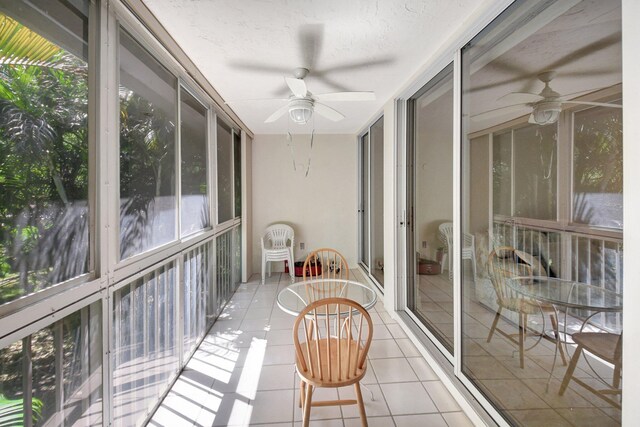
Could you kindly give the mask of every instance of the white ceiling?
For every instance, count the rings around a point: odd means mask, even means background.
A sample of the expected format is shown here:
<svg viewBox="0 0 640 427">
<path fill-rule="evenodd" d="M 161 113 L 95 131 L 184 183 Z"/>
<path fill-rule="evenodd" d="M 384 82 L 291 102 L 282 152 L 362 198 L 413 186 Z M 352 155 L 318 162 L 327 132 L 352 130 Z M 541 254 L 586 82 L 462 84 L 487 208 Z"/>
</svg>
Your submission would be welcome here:
<svg viewBox="0 0 640 427">
<path fill-rule="evenodd" d="M 311 93 L 351 90 L 357 91 L 370 90 L 376 93 L 376 102 L 333 102 L 328 104 L 347 117 L 337 124 L 314 114 L 316 133 L 357 133 L 400 88 L 485 0 L 325 0 L 321 1 L 303 0 L 144 0 L 144 2 L 226 101 L 260 98 L 284 97 L 288 95 L 283 77 L 297 67 L 308 67 L 311 71 L 305 80 Z M 282 105 L 283 101 L 232 102 L 231 107 L 255 134 L 268 134 L 299 131 L 297 125 L 290 124 L 286 115 L 273 123 L 265 124 L 264 119 Z"/>
</svg>

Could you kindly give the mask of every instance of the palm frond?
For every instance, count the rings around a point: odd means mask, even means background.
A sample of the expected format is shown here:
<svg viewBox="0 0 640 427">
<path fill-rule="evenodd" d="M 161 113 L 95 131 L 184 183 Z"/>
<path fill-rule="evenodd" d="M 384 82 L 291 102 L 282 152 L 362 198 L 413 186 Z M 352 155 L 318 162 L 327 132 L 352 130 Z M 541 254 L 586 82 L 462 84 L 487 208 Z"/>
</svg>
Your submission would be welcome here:
<svg viewBox="0 0 640 427">
<path fill-rule="evenodd" d="M 0 14 L 0 65 L 18 65 L 31 66 L 56 67 L 56 61 L 54 60 L 63 50 L 58 46 L 21 24 L 6 15 Z"/>
<path fill-rule="evenodd" d="M 24 418 L 23 399 L 8 399 L 3 396 L 5 395 L 0 394 L 0 427 L 16 427 L 24 425 Z M 42 411 L 42 401 L 36 398 L 32 398 L 32 416 L 34 421 L 36 421 L 41 417 Z"/>
</svg>

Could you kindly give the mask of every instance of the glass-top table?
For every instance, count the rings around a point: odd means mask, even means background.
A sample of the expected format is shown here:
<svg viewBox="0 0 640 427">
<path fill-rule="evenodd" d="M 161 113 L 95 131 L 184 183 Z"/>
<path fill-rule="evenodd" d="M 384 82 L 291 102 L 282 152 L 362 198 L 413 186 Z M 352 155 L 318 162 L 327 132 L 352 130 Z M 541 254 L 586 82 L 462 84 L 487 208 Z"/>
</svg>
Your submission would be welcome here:
<svg viewBox="0 0 640 427">
<path fill-rule="evenodd" d="M 601 312 L 621 312 L 623 299 L 622 294 L 596 286 L 574 281 L 550 277 L 515 277 L 508 280 L 507 284 L 515 291 L 527 297 L 554 305 L 585 310 Z"/>
<path fill-rule="evenodd" d="M 375 291 L 370 287 L 362 283 L 350 280 L 338 279 L 315 279 L 295 283 L 288 286 L 279 292 L 277 299 L 277 304 L 283 311 L 296 316 L 310 303 L 318 299 L 331 297 L 346 298 L 354 301 L 361 305 L 364 309 L 368 310 L 375 305 L 377 298 Z"/>
<path fill-rule="evenodd" d="M 556 344 L 552 367 L 547 383 L 547 392 L 555 369 L 558 352 L 565 343 L 565 353 L 569 351 L 568 345 L 574 343 L 567 331 L 567 314 L 570 309 L 586 310 L 593 313 L 583 320 L 580 332 L 584 328 L 588 321 L 595 315 L 602 312 L 621 312 L 623 301 L 622 294 L 596 286 L 574 281 L 550 277 L 515 277 L 507 280 L 507 285 L 512 289 L 525 297 L 544 303 L 552 304 L 558 317 L 558 307 L 564 307 L 564 314 L 563 331 L 559 331 L 560 336 L 556 337 L 547 331 L 542 332 L 553 337 Z"/>
</svg>

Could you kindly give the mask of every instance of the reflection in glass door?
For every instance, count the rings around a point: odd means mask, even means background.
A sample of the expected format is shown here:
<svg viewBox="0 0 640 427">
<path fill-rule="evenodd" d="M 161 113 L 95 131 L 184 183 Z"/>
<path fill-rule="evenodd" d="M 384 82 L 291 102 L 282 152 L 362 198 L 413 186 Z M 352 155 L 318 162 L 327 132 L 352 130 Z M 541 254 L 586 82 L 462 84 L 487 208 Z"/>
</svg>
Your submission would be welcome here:
<svg viewBox="0 0 640 427">
<path fill-rule="evenodd" d="M 623 229 L 622 218 L 622 122 L 621 1 L 523 1 L 516 2 L 462 49 L 462 162 L 462 231 L 475 236 L 477 271 L 473 277 L 468 269 L 462 271 L 461 368 L 464 380 L 472 384 L 511 425 L 613 426 L 621 424 L 622 329 Z"/>
<path fill-rule="evenodd" d="M 408 274 L 407 307 L 429 330 L 448 351 L 453 354 L 454 339 L 453 300 L 453 276 L 451 255 L 453 251 L 453 168 L 453 66 L 449 65 L 408 100 L 408 124 L 409 134 L 407 139 L 408 189 L 409 219 L 407 229 L 407 270 Z"/>
</svg>

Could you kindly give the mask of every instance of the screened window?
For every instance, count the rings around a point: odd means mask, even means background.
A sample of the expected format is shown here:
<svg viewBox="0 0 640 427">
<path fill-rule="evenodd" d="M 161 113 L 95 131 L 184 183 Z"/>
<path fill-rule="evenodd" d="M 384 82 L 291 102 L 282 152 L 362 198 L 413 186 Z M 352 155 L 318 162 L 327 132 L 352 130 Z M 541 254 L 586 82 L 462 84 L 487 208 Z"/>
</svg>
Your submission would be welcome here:
<svg viewBox="0 0 640 427">
<path fill-rule="evenodd" d="M 573 113 L 573 222 L 612 228 L 621 229 L 623 224 L 622 149 L 622 111 L 618 109 L 597 107 Z"/>
<path fill-rule="evenodd" d="M 557 216 L 557 182 L 556 151 L 557 125 L 542 126 L 538 125 L 530 125 L 521 128 L 515 129 L 513 133 L 513 141 L 514 159 L 513 163 L 514 183 L 514 192 L 512 196 L 514 200 L 514 216 L 538 219 L 555 220 Z"/>
<path fill-rule="evenodd" d="M 217 127 L 217 186 L 218 192 L 217 196 L 218 200 L 218 223 L 223 223 L 234 218 L 233 187 L 233 154 L 232 131 L 230 127 L 218 120 Z"/>
<path fill-rule="evenodd" d="M 29 3 L 4 1 L 0 10 L 0 53 L 3 59 L 0 67 L 0 305 L 85 273 L 89 272 L 89 223 L 88 62 L 88 1 L 56 1 Z"/>
<path fill-rule="evenodd" d="M 512 131 L 502 133 L 493 135 L 493 213 L 498 215 L 511 216 L 511 187 L 512 161 L 511 157 L 512 151 L 511 139 Z"/>
<path fill-rule="evenodd" d="M 125 31 L 120 31 L 120 47 L 119 51 L 120 71 L 120 253 L 122 260 L 176 239 L 176 212 L 175 139 L 177 79 L 167 70 Z"/>
<path fill-rule="evenodd" d="M 183 236 L 205 228 L 210 224 L 208 200 L 207 171 L 207 109 L 185 89 L 181 87 L 180 94 L 180 114 L 181 122 L 180 133 L 181 155 L 181 235 Z"/>
<path fill-rule="evenodd" d="M 0 350 L 0 426 L 35 426 L 62 425 L 61 420 L 65 420 L 63 425 L 102 426 L 102 368 L 101 303 L 97 302 L 78 311 L 11 344 Z"/>
</svg>

